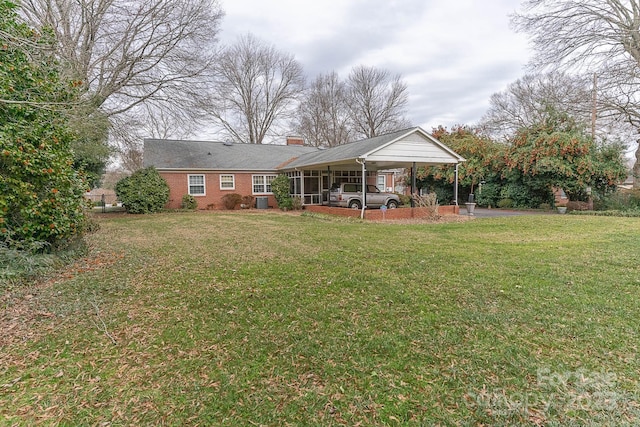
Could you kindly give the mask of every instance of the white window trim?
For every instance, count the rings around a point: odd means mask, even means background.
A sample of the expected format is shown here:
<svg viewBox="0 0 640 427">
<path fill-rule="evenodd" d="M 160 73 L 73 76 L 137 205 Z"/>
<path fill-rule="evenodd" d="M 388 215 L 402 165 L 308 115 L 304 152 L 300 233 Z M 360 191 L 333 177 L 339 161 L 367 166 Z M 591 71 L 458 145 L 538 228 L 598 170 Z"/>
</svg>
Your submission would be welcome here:
<svg viewBox="0 0 640 427">
<path fill-rule="evenodd" d="M 196 197 L 202 197 L 206 196 L 206 179 L 205 174 L 188 174 L 187 177 L 187 190 L 188 194 L 193 196 Z M 192 183 L 191 185 L 190 178 L 193 176 L 197 176 L 202 177 L 202 181 L 203 193 L 193 194 L 191 191 Z M 199 184 L 196 186 L 200 186 Z"/>
<path fill-rule="evenodd" d="M 224 191 L 231 190 L 235 190 L 235 175 L 233 174 L 220 174 L 219 176 L 219 180 L 220 190 Z M 222 177 L 228 177 L 226 176 L 231 177 L 232 185 L 231 187 L 223 187 L 223 184 Z"/>
<path fill-rule="evenodd" d="M 252 177 L 251 188 L 252 186 L 252 194 L 273 194 L 272 192 L 268 192 L 266 191 L 267 181 L 267 177 L 272 177 L 272 180 L 276 178 L 278 176 L 275 174 L 253 174 Z M 255 185 L 254 178 L 257 177 L 262 177 L 264 180 L 264 184 L 262 184 L 263 187 L 265 191 L 257 192 L 255 190 Z"/>
</svg>

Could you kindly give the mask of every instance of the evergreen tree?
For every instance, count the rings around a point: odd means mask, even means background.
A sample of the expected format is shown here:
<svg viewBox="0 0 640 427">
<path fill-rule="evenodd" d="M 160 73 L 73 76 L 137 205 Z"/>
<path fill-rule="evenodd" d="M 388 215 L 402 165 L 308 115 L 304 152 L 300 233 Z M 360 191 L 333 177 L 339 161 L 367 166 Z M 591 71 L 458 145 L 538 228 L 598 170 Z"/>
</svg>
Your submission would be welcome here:
<svg viewBox="0 0 640 427">
<path fill-rule="evenodd" d="M 0 243 L 15 248 L 43 248 L 52 249 L 81 234 L 85 219 L 85 200 L 83 196 L 86 186 L 82 177 L 73 168 L 73 158 L 71 147 L 74 137 L 69 128 L 69 123 L 66 113 L 75 103 L 77 82 L 65 82 L 60 78 L 55 60 L 51 54 L 53 44 L 49 34 L 38 32 L 18 20 L 15 4 L 4 0 L 0 0 L 0 97 Z"/>
</svg>

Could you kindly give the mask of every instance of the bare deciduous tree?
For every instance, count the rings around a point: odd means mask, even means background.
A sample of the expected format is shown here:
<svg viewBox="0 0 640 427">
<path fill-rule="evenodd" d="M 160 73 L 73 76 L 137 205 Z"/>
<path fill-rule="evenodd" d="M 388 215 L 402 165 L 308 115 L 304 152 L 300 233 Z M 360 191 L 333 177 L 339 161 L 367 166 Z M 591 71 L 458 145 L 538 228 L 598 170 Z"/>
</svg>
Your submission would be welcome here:
<svg viewBox="0 0 640 427">
<path fill-rule="evenodd" d="M 587 66 L 597 69 L 600 64 L 616 62 L 626 63 L 630 60 L 635 61 L 636 65 L 640 64 L 640 6 L 636 0 L 527 0 L 523 4 L 523 12 L 513 16 L 513 23 L 517 30 L 531 34 L 536 56 L 532 63 L 546 66 L 551 65 Z"/>
<path fill-rule="evenodd" d="M 66 78 L 81 82 L 84 90 L 82 111 L 98 111 L 109 118 L 111 126 L 109 138 L 127 169 L 134 170 L 141 165 L 141 141 L 144 136 L 159 136 L 149 130 L 149 125 L 159 121 L 172 121 L 172 134 L 181 136 L 189 133 L 201 118 L 202 105 L 209 103 L 209 72 L 215 56 L 216 37 L 223 14 L 217 0 L 186 0 L 174 1 L 152 0 L 23 0 L 20 4 L 20 11 L 25 20 L 37 28 L 47 27 L 53 29 L 57 44 L 57 53 Z"/>
<path fill-rule="evenodd" d="M 142 103 L 155 103 L 159 105 L 180 105 L 183 101 L 199 94 L 207 87 L 205 77 L 214 57 L 213 43 L 223 14 L 216 0 L 183 0 L 179 1 L 143 0 L 23 0 L 20 4 L 22 14 L 29 23 L 38 28 L 48 27 L 53 29 L 58 43 L 58 53 L 70 77 L 85 83 L 87 100 L 94 106 L 109 116 L 125 112 Z"/>
<path fill-rule="evenodd" d="M 346 103 L 346 83 L 341 82 L 336 72 L 331 73 L 317 77 L 306 92 L 304 97 L 298 108 L 298 116 L 293 126 L 309 145 L 320 147 L 334 147 L 351 141 L 352 133 L 349 124 L 349 115 Z"/>
<path fill-rule="evenodd" d="M 491 96 L 489 109 L 482 118 L 480 127 L 491 136 L 498 139 L 507 139 L 512 136 L 520 129 L 536 123 L 544 122 L 550 111 L 566 113 L 587 127 L 591 119 L 592 104 L 591 99 L 592 93 L 591 82 L 587 79 L 558 72 L 551 72 L 542 74 L 529 74 L 509 85 L 505 91 L 496 93 Z"/>
<path fill-rule="evenodd" d="M 347 79 L 347 104 L 350 112 L 351 126 L 358 135 L 367 138 L 373 137 L 411 126 L 409 122 L 404 115 L 408 100 L 407 86 L 402 80 L 400 75 L 392 76 L 389 71 L 377 69 L 373 67 L 358 66 L 353 68 Z"/>
<path fill-rule="evenodd" d="M 598 109 L 601 114 L 610 116 L 612 120 L 623 120 L 631 124 L 640 132 L 640 3 L 636 0 L 526 0 L 522 13 L 514 15 L 513 20 L 516 29 L 531 34 L 536 55 L 531 64 L 537 69 L 546 68 L 572 70 L 594 73 L 598 76 L 599 96 Z M 634 168 L 635 185 L 640 187 L 640 161 L 636 161 Z M 640 160 L 640 143 L 635 156 Z"/>
<path fill-rule="evenodd" d="M 270 136 L 277 136 L 281 130 L 280 126 L 292 118 L 296 103 L 303 93 L 305 80 L 302 67 L 293 56 L 280 52 L 249 34 L 239 38 L 238 42 L 224 49 L 214 68 L 214 95 L 211 112 L 215 122 L 228 137 L 238 142 L 261 144 Z"/>
<path fill-rule="evenodd" d="M 117 163 L 120 169 L 128 173 L 132 173 L 139 169 L 143 168 L 143 146 L 142 142 L 144 137 L 152 137 L 155 135 L 143 133 L 143 122 L 129 115 L 119 115 L 111 117 L 112 126 L 111 137 L 114 150 L 117 154 Z"/>
<path fill-rule="evenodd" d="M 118 164 L 124 170 L 131 173 L 143 167 L 143 158 L 142 141 L 146 138 L 171 139 L 185 139 L 191 137 L 197 133 L 199 129 L 198 123 L 180 115 L 173 114 L 164 110 L 149 108 L 145 105 L 141 105 L 125 114 L 111 116 L 111 140 L 114 150 L 118 156 Z"/>
</svg>

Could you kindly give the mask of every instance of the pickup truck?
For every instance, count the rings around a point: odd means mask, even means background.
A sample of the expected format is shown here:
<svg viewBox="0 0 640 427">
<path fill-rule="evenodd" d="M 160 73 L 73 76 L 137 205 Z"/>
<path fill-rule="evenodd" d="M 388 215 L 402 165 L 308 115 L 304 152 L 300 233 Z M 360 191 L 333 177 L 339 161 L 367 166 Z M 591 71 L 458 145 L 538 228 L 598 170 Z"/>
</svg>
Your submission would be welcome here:
<svg viewBox="0 0 640 427">
<path fill-rule="evenodd" d="M 330 201 L 333 206 L 346 207 L 354 209 L 362 209 L 362 184 L 350 183 L 333 184 L 330 190 Z M 400 199 L 397 194 L 381 192 L 375 185 L 367 185 L 366 200 L 366 206 L 372 208 L 378 208 L 384 206 L 390 209 L 395 209 L 401 204 Z"/>
</svg>

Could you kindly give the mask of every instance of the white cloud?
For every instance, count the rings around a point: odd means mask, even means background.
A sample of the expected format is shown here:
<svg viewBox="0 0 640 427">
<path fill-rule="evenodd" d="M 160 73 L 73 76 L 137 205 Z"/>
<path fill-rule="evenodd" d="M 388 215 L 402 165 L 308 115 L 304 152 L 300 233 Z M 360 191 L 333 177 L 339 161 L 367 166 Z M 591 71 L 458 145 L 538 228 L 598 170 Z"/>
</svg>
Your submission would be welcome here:
<svg viewBox="0 0 640 427">
<path fill-rule="evenodd" d="M 505 89 L 507 85 L 522 76 L 529 56 L 525 37 L 515 33 L 509 28 L 509 17 L 519 6 L 518 0 L 495 0 L 488 2 L 468 0 L 325 0 L 321 2 L 300 0 L 228 0 L 222 4 L 226 14 L 222 26 L 221 41 L 226 44 L 234 42 L 238 36 L 249 32 L 280 50 L 294 55 L 302 63 L 309 78 L 334 70 L 344 77 L 356 65 L 377 66 L 402 75 L 409 87 L 410 98 L 408 114 L 413 123 L 427 129 L 439 125 L 450 127 L 457 124 L 475 124 L 488 108 L 490 95 Z"/>
</svg>

